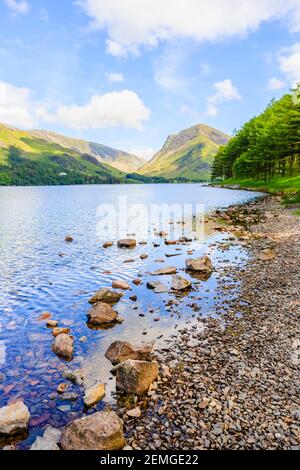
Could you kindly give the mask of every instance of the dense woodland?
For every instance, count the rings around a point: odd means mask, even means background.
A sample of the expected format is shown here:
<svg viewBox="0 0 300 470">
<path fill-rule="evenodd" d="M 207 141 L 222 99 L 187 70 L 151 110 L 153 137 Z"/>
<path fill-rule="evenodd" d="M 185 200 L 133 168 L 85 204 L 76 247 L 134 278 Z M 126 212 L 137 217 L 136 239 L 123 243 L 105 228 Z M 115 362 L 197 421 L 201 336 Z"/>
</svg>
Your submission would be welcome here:
<svg viewBox="0 0 300 470">
<path fill-rule="evenodd" d="M 242 180 L 248 178 L 256 180 L 264 180 L 266 183 L 276 177 L 282 178 L 300 175 L 300 85 L 297 90 L 285 95 L 279 100 L 273 100 L 263 113 L 247 122 L 235 135 L 226 146 L 221 147 L 214 161 L 212 172 L 212 180 L 220 179 L 224 180 L 232 178 Z"/>
</svg>

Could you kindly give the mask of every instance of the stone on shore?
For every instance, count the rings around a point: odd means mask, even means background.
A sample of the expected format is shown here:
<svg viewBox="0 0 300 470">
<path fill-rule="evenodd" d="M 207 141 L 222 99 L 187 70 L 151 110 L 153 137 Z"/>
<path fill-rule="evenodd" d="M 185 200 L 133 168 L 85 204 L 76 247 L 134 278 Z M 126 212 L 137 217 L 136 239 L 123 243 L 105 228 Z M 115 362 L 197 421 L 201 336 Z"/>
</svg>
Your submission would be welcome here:
<svg viewBox="0 0 300 470">
<path fill-rule="evenodd" d="M 139 346 L 135 346 L 129 343 L 130 342 L 114 341 L 108 349 L 105 354 L 106 357 L 114 366 L 120 363 L 124 362 L 129 359 L 147 361 L 151 360 L 151 354 L 154 344 L 153 342 L 145 345 Z"/>
<path fill-rule="evenodd" d="M 173 267 L 168 267 L 156 270 L 153 274 L 154 275 L 158 276 L 169 275 L 173 275 L 177 273 L 177 268 L 172 266 Z"/>
<path fill-rule="evenodd" d="M 261 261 L 270 261 L 276 258 L 276 254 L 274 250 L 270 249 L 264 249 L 259 253 L 258 258 Z"/>
<path fill-rule="evenodd" d="M 172 290 L 179 291 L 181 291 L 189 289 L 191 286 L 191 282 L 188 280 L 178 275 L 174 276 L 173 275 L 172 284 Z"/>
<path fill-rule="evenodd" d="M 157 379 L 158 375 L 158 366 L 157 362 L 152 362 L 133 360 L 130 359 L 120 364 L 116 369 L 116 386 L 117 390 L 122 391 L 128 394 L 132 393 L 137 395 L 141 395 L 146 392 L 147 392 L 151 384 Z"/>
<path fill-rule="evenodd" d="M 123 294 L 119 293 L 110 289 L 104 288 L 96 292 L 96 293 L 89 301 L 90 304 L 95 304 L 99 302 L 102 302 L 110 304 L 114 304 L 118 302 L 121 298 Z"/>
<path fill-rule="evenodd" d="M 177 245 L 177 241 L 173 240 L 165 240 L 165 245 L 168 246 L 172 246 Z"/>
<path fill-rule="evenodd" d="M 142 413 L 140 408 L 138 406 L 137 408 L 127 411 L 127 413 L 126 413 L 128 417 L 133 418 L 140 418 Z"/>
<path fill-rule="evenodd" d="M 127 249 L 131 248 L 135 248 L 137 244 L 136 240 L 134 239 L 123 239 L 118 241 L 118 247 L 121 248 L 127 248 Z"/>
<path fill-rule="evenodd" d="M 105 303 L 101 302 L 96 304 L 92 307 L 87 315 L 88 319 L 88 323 L 92 325 L 100 325 L 109 324 L 115 322 L 117 319 L 117 314 L 110 305 L 109 305 Z"/>
<path fill-rule="evenodd" d="M 84 398 L 84 404 L 88 407 L 90 407 L 96 404 L 104 398 L 106 393 L 106 389 L 104 384 L 100 383 L 86 390 Z"/>
<path fill-rule="evenodd" d="M 212 262 L 211 261 L 209 257 L 206 256 L 195 259 L 187 259 L 186 262 L 186 266 L 187 270 L 195 272 L 211 273 L 213 268 Z"/>
<path fill-rule="evenodd" d="M 130 288 L 130 285 L 125 281 L 120 280 L 116 280 L 112 282 L 112 287 L 116 289 L 127 290 L 131 289 Z"/>
<path fill-rule="evenodd" d="M 121 450 L 125 445 L 125 441 L 123 431 L 123 423 L 114 411 L 105 410 L 76 420 L 67 426 L 62 432 L 61 446 L 63 450 L 71 450 L 106 451 Z"/>
<path fill-rule="evenodd" d="M 28 409 L 26 405 L 21 401 L 16 402 L 16 403 L 0 408 L 0 435 L 9 435 L 19 433 L 27 430 L 28 424 L 30 418 L 30 414 Z"/>
<path fill-rule="evenodd" d="M 52 348 L 53 352 L 58 356 L 64 358 L 68 360 L 72 359 L 73 356 L 74 344 L 73 338 L 66 334 L 62 333 L 55 338 Z"/>
<path fill-rule="evenodd" d="M 57 446 L 60 441 L 62 432 L 58 429 L 53 428 L 50 426 L 48 427 L 47 427 L 42 437 L 38 436 L 34 443 L 32 445 L 30 449 L 30 450 L 35 451 L 57 451 L 61 449 Z"/>
</svg>

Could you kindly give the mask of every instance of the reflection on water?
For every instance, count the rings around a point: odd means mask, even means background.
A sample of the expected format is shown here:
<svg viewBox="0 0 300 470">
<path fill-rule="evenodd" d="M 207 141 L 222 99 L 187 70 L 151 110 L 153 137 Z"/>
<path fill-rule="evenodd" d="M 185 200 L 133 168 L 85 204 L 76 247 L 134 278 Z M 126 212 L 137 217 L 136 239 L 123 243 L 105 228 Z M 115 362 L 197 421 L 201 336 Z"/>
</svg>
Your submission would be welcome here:
<svg viewBox="0 0 300 470">
<path fill-rule="evenodd" d="M 22 446 L 27 447 L 46 424 L 61 427 L 71 420 L 82 415 L 83 410 L 82 391 L 78 386 L 70 384 L 67 391 L 79 393 L 79 400 L 72 402 L 65 401 L 56 394 L 57 385 L 65 381 L 62 375 L 65 370 L 82 368 L 87 386 L 99 381 L 106 382 L 108 391 L 106 401 L 111 400 L 111 393 L 114 389 L 114 380 L 110 373 L 111 364 L 106 360 L 104 353 L 112 342 L 118 339 L 138 343 L 155 340 L 157 346 L 163 344 L 175 331 L 188 322 L 195 322 L 199 316 L 215 315 L 214 304 L 218 280 L 217 269 L 208 280 L 197 276 L 190 277 L 184 270 L 185 258 L 205 254 L 211 256 L 216 267 L 243 258 L 242 250 L 230 250 L 225 253 L 219 252 L 212 242 L 222 240 L 225 234 L 206 233 L 205 245 L 195 241 L 185 245 L 165 246 L 163 239 L 157 239 L 159 246 L 154 248 L 151 242 L 131 250 L 119 250 L 116 245 L 108 249 L 101 248 L 103 241 L 97 232 L 97 206 L 102 203 L 113 204 L 119 196 L 128 196 L 130 203 L 155 204 L 180 202 L 188 204 L 204 204 L 206 212 L 218 207 L 223 207 L 252 198 L 254 193 L 210 188 L 196 185 L 158 185 L 0 188 L 0 407 L 22 398 L 31 411 L 30 436 L 22 442 Z M 125 319 L 124 323 L 108 330 L 95 330 L 87 327 L 88 298 L 101 287 L 110 287 L 113 280 L 124 280 L 130 282 L 138 277 L 142 280 L 141 286 L 133 286 L 116 306 L 116 310 Z M 59 321 L 59 326 L 70 328 L 75 340 L 75 359 L 69 364 L 55 356 L 51 350 L 53 339 L 45 321 L 38 321 L 39 315 L 49 311 L 54 319 Z M 171 275 L 158 279 L 150 274 L 157 269 L 170 265 L 178 267 L 178 272 L 193 281 L 193 290 L 187 295 L 177 297 L 173 294 L 156 294 L 145 286 L 149 280 L 158 280 L 171 287 Z M 64 240 L 67 234 L 74 236 L 74 242 L 66 244 Z M 149 259 L 141 260 L 140 254 L 147 254 Z M 128 298 L 134 295 L 138 296 L 136 303 Z M 152 234 L 156 227 L 149 227 Z M 98 410 L 105 404 L 99 403 Z M 170 300 L 176 301 L 170 306 Z"/>
</svg>

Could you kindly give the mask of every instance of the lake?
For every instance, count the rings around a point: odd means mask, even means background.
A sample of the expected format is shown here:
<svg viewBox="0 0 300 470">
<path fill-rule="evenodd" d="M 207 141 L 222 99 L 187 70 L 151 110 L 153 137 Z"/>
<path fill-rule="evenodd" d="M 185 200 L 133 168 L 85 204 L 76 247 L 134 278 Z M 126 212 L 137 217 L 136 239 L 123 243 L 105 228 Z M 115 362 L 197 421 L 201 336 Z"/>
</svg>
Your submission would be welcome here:
<svg viewBox="0 0 300 470">
<path fill-rule="evenodd" d="M 46 187 L 0 187 L 0 196 L 0 407 L 22 398 L 31 411 L 30 433 L 17 440 L 25 449 L 48 423 L 58 428 L 83 414 L 82 389 L 71 384 L 67 391 L 79 393 L 78 400 L 70 402 L 63 401 L 56 393 L 57 385 L 65 381 L 62 376 L 63 370 L 82 368 L 87 386 L 101 380 L 107 384 L 107 401 L 113 400 L 114 380 L 110 373 L 110 364 L 104 357 L 105 351 L 114 340 L 119 339 L 135 342 L 154 340 L 159 344 L 170 339 L 177 329 L 196 320 L 199 315 L 214 315 L 214 299 L 218 284 L 218 271 L 206 282 L 193 278 L 194 288 L 190 294 L 179 299 L 171 309 L 168 304 L 170 294 L 157 295 L 145 286 L 153 271 L 166 266 L 174 266 L 183 271 L 188 250 L 194 250 L 194 257 L 204 254 L 211 256 L 216 267 L 228 263 L 243 262 L 246 255 L 241 247 L 216 254 L 215 245 L 226 240 L 226 234 L 214 233 L 208 224 L 203 224 L 205 237 L 203 241 L 194 233 L 195 240 L 188 245 L 166 246 L 163 239 L 154 234 L 157 227 L 149 225 L 146 231 L 148 243 L 131 250 L 120 250 L 116 244 L 108 249 L 103 249 L 103 242 L 117 239 L 120 233 L 113 232 L 111 224 L 109 234 L 105 234 L 99 221 L 99 207 L 118 207 L 119 201 L 127 197 L 128 205 L 138 204 L 148 210 L 154 205 L 183 203 L 193 209 L 191 220 L 198 221 L 197 207 L 203 204 L 205 213 L 255 198 L 257 193 L 206 187 L 200 184 L 165 185 L 122 185 Z M 97 330 L 88 328 L 85 317 L 89 309 L 88 299 L 101 287 L 110 287 L 113 280 L 120 279 L 130 282 L 139 276 L 142 281 L 142 286 L 133 286 L 115 308 L 125 321 L 109 330 Z M 44 312 L 50 312 L 59 325 L 70 328 L 75 341 L 75 353 L 73 362 L 67 363 L 53 354 L 51 348 L 53 340 L 51 332 L 39 318 Z M 178 229 L 184 234 L 185 226 L 177 219 L 171 227 L 169 220 L 164 220 L 170 231 Z M 73 243 L 65 243 L 66 234 L 74 238 Z M 149 259 L 141 260 L 140 254 L 147 254 Z M 171 279 L 167 276 L 163 281 L 169 286 Z M 132 295 L 137 295 L 137 301 L 129 300 Z M 198 305 L 197 314 L 193 306 L 196 301 Z M 86 342 L 78 341 L 85 336 Z M 176 256 L 167 259 L 167 254 Z M 99 403 L 98 410 L 105 404 Z M 153 248 L 153 242 L 160 246 Z M 122 212 L 121 219 L 126 219 Z"/>
</svg>

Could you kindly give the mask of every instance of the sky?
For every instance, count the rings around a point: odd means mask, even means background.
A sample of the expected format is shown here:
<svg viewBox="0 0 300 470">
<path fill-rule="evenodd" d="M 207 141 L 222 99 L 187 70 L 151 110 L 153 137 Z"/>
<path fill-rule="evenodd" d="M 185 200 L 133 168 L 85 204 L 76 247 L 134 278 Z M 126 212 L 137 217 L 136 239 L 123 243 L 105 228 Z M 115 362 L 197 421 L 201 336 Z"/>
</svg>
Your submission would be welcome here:
<svg viewBox="0 0 300 470">
<path fill-rule="evenodd" d="M 300 0 L 62 0 L 0 0 L 0 122 L 24 129 L 45 129 L 111 146 L 148 158 L 161 147 L 168 135 L 199 123 L 205 123 L 230 135 L 246 121 L 261 112 L 273 98 L 279 98 L 300 80 Z"/>
</svg>

